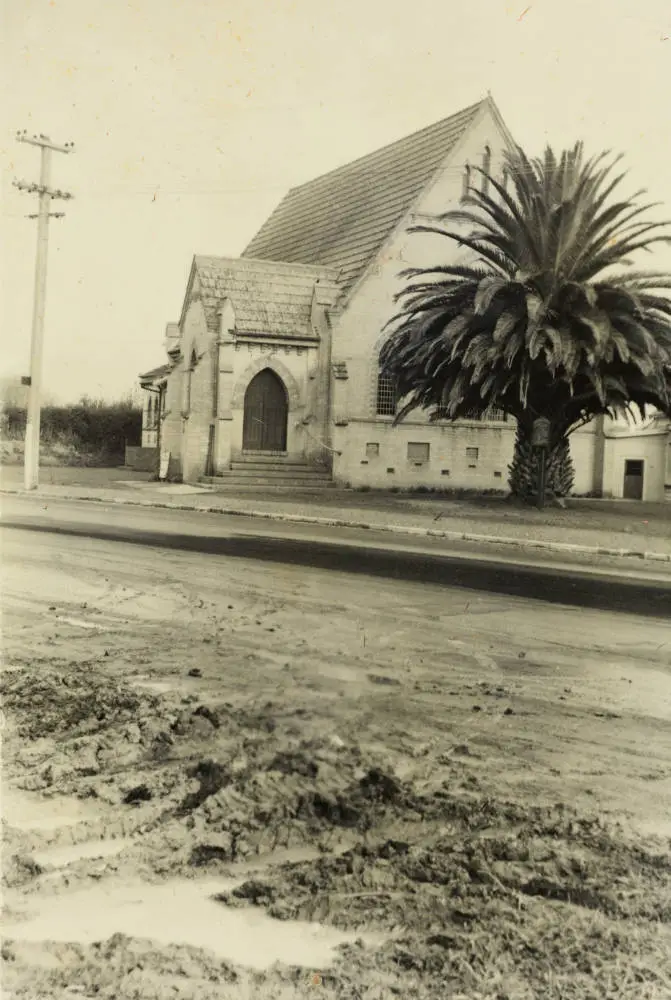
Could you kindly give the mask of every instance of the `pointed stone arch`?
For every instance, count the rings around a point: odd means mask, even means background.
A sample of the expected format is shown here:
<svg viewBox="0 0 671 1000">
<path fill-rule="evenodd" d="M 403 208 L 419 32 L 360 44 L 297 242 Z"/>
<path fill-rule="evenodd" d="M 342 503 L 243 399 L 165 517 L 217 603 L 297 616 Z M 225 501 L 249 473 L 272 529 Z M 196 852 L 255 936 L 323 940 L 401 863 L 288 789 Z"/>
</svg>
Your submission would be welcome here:
<svg viewBox="0 0 671 1000">
<path fill-rule="evenodd" d="M 231 409 L 242 409 L 244 405 L 245 394 L 248 386 L 254 376 L 265 369 L 271 369 L 282 381 L 286 390 L 290 410 L 297 410 L 301 405 L 301 393 L 295 378 L 284 364 L 274 356 L 266 356 L 259 358 L 250 364 L 235 384 L 231 398 Z"/>
</svg>

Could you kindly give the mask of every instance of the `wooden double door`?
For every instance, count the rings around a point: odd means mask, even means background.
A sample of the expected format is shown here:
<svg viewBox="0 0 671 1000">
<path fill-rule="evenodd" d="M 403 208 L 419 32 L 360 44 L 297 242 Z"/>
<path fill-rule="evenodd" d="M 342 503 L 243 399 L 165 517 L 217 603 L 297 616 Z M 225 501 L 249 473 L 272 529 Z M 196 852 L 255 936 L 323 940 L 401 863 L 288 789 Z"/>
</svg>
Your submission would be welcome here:
<svg viewBox="0 0 671 1000">
<path fill-rule="evenodd" d="M 272 369 L 264 369 L 252 379 L 247 388 L 244 401 L 243 442 L 243 451 L 281 453 L 287 452 L 288 400 L 287 392 L 283 382 Z"/>
</svg>

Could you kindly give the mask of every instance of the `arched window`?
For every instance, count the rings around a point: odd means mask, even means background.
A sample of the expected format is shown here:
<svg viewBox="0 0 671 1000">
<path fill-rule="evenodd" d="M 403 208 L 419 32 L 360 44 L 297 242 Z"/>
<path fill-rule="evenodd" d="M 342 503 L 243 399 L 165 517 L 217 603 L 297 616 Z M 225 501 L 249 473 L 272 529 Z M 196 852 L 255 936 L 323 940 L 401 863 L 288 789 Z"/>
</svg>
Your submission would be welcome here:
<svg viewBox="0 0 671 1000">
<path fill-rule="evenodd" d="M 491 171 L 491 150 L 488 144 L 485 147 L 483 158 L 483 165 L 482 188 L 482 193 L 486 195 L 488 194 L 489 184 L 489 175 Z"/>
<path fill-rule="evenodd" d="M 376 401 L 376 414 L 379 416 L 395 416 L 397 410 L 398 400 L 398 393 L 395 379 L 379 369 L 377 378 Z"/>
<path fill-rule="evenodd" d="M 186 385 L 185 405 L 184 409 L 186 414 L 190 413 L 192 402 L 192 388 L 193 374 L 197 364 L 197 359 L 195 350 L 192 350 L 189 366 L 187 370 Z"/>
<path fill-rule="evenodd" d="M 468 162 L 465 164 L 462 185 L 462 193 L 461 200 L 464 202 L 468 201 L 471 181 L 471 168 Z"/>
</svg>

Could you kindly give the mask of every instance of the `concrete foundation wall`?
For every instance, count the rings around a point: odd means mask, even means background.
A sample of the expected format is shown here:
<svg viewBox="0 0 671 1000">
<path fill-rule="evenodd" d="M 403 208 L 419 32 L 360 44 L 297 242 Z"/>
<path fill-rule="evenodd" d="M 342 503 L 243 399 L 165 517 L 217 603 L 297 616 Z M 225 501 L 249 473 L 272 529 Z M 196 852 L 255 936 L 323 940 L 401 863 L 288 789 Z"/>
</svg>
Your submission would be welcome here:
<svg viewBox="0 0 671 1000">
<path fill-rule="evenodd" d="M 334 459 L 334 477 L 339 484 L 349 484 L 355 487 L 366 485 L 379 488 L 427 486 L 437 488 L 507 489 L 508 464 L 512 458 L 515 436 L 515 425 L 470 423 L 451 425 L 434 425 L 406 422 L 394 428 L 389 421 L 353 420 L 345 427 L 336 427 L 336 448 L 343 453 Z"/>
</svg>

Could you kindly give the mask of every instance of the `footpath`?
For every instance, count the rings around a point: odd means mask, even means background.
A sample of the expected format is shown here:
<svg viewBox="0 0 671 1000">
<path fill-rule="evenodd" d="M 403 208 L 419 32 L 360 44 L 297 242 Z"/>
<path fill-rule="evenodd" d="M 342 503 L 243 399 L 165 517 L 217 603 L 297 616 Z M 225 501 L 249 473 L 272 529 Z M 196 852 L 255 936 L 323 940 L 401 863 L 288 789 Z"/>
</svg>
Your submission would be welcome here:
<svg viewBox="0 0 671 1000">
<path fill-rule="evenodd" d="M 148 481 L 147 474 L 132 473 L 125 469 L 45 469 L 38 490 L 27 495 L 44 500 L 75 500 L 241 516 L 335 527 L 367 529 L 411 536 L 488 544 L 526 550 L 544 550 L 585 556 L 608 556 L 671 564 L 671 504 L 649 504 L 570 499 L 566 509 L 548 508 L 542 511 L 508 504 L 502 498 L 484 497 L 472 501 L 438 496 L 331 490 L 310 493 L 298 491 L 270 494 L 266 491 L 218 493 L 209 487 Z M 24 495 L 20 467 L 4 467 L 0 473 L 0 493 Z"/>
</svg>

